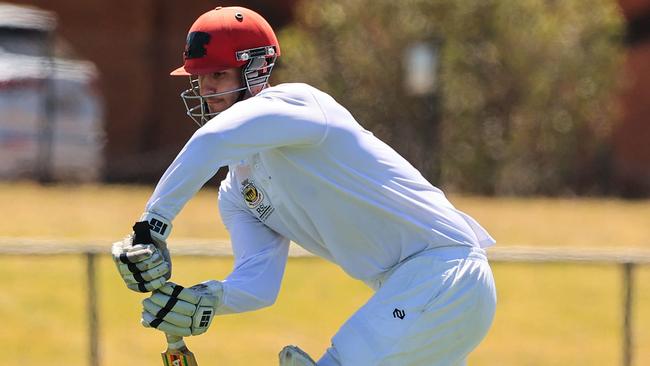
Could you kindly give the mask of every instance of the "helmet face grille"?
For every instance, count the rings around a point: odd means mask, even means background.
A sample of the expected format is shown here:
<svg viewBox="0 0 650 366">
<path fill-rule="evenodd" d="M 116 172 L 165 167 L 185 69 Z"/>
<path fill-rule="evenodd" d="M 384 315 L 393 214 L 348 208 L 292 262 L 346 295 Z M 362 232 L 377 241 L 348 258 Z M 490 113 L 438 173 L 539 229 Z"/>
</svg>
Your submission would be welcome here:
<svg viewBox="0 0 650 366">
<path fill-rule="evenodd" d="M 235 93 L 240 93 L 244 92 L 248 97 L 253 95 L 253 89 L 260 86 L 264 88 L 268 86 L 268 82 L 277 57 L 274 53 L 269 57 L 264 55 L 251 57 L 243 68 L 242 66 L 242 87 L 224 92 L 202 95 L 200 93 L 200 86 L 198 76 L 193 75 L 189 77 L 191 87 L 180 94 L 186 109 L 186 113 L 200 128 L 221 112 L 210 112 L 207 102 L 208 98 L 220 96 Z M 237 101 L 243 100 L 244 94 Z M 237 52 L 239 54 L 250 50 Z"/>
</svg>

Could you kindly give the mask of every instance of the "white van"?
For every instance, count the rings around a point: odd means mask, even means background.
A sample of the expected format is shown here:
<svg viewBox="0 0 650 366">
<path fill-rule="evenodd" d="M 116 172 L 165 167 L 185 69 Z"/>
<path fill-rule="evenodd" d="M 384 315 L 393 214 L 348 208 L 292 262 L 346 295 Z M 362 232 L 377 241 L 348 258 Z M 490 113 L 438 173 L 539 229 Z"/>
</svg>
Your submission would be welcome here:
<svg viewBox="0 0 650 366">
<path fill-rule="evenodd" d="M 90 62 L 52 56 L 61 52 L 55 49 L 55 37 L 56 17 L 52 13 L 32 8 L 0 4 L 0 179 L 15 179 L 32 178 L 47 181 L 94 181 L 101 178 L 104 163 L 103 102 L 97 87 L 98 73 L 95 65 Z"/>
</svg>

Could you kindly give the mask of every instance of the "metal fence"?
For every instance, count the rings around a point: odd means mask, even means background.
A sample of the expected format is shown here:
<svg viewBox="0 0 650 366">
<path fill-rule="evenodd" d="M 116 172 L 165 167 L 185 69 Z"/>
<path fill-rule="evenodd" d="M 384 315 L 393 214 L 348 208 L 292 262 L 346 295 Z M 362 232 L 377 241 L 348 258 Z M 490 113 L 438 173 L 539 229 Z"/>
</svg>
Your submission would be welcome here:
<svg viewBox="0 0 650 366">
<path fill-rule="evenodd" d="M 633 366 L 633 326 L 632 305 L 634 301 L 634 273 L 637 266 L 650 264 L 650 251 L 633 249 L 585 249 L 550 247 L 511 247 L 496 247 L 488 250 L 489 260 L 494 263 L 504 262 L 527 263 L 571 263 L 620 265 L 622 273 L 623 297 L 621 302 L 623 321 L 621 325 L 623 337 L 621 366 Z M 106 241 L 88 244 L 79 242 L 51 240 L 36 240 L 5 238 L 0 238 L 0 255 L 34 256 L 71 255 L 80 255 L 86 257 L 88 337 L 88 365 L 99 366 L 99 344 L 96 272 L 97 255 L 107 255 L 109 251 Z M 227 241 L 187 240 L 184 241 L 175 241 L 176 247 L 171 249 L 172 255 L 181 256 L 226 257 L 233 255 Z M 312 255 L 301 248 L 292 244 L 289 253 L 290 257 L 311 257 Z"/>
</svg>

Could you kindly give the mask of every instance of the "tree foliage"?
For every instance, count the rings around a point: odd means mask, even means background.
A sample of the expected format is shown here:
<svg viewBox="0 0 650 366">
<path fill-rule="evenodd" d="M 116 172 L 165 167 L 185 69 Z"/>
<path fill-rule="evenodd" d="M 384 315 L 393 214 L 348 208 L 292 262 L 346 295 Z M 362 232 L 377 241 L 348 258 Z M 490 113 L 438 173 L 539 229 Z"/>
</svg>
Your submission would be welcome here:
<svg viewBox="0 0 650 366">
<path fill-rule="evenodd" d="M 303 0 L 294 23 L 280 33 L 283 57 L 275 78 L 282 81 L 305 81 L 328 92 L 352 111 L 362 124 L 393 146 L 434 182 L 448 189 L 485 194 L 554 194 L 603 192 L 607 186 L 608 136 L 617 116 L 612 102 L 616 87 L 620 58 L 621 19 L 614 0 L 516 0 L 331 0 L 327 1 Z M 405 49 L 416 42 L 425 42 L 439 46 L 438 88 L 435 94 L 424 97 L 410 95 L 404 85 Z"/>
</svg>

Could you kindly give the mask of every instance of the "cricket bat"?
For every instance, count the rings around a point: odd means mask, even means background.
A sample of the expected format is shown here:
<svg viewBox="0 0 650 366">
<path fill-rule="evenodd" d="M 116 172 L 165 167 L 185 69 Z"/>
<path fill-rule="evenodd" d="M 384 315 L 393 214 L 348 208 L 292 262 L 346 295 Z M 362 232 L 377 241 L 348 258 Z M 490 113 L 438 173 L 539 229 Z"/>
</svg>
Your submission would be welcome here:
<svg viewBox="0 0 650 366">
<path fill-rule="evenodd" d="M 198 366 L 195 356 L 187 347 L 185 343 L 181 337 L 166 334 L 168 346 L 167 350 L 161 354 L 164 366 Z"/>
<path fill-rule="evenodd" d="M 168 345 L 168 347 L 166 351 L 161 354 L 164 366 L 198 366 L 195 356 L 187 347 L 182 337 L 166 334 L 165 333 Z M 154 243 L 150 233 L 149 224 L 145 221 L 141 222 L 138 222 L 133 226 L 134 234 L 133 244 L 143 244 Z"/>
</svg>

